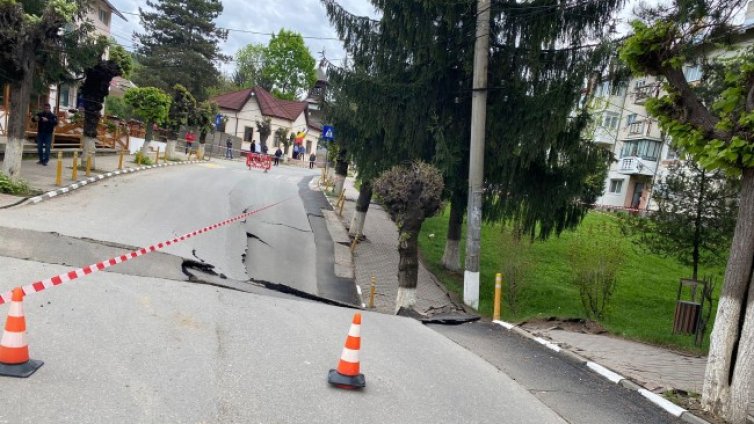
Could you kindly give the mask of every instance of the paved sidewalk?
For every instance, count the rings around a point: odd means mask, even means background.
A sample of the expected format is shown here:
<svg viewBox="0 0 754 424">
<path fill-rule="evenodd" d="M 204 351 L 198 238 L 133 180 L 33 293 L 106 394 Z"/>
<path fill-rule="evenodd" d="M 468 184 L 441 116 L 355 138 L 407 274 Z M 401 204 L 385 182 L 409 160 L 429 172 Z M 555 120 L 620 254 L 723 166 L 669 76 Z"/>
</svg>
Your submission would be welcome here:
<svg viewBox="0 0 754 424">
<path fill-rule="evenodd" d="M 358 244 L 354 254 L 355 276 L 356 284 L 361 287 L 363 302 L 368 305 L 371 276 L 376 277 L 375 310 L 384 313 L 394 314 L 398 285 L 398 267 L 399 257 L 397 249 L 398 237 L 397 228 L 388 215 L 379 205 L 371 204 L 368 212 L 363 232 L 367 239 Z M 414 309 L 423 314 L 429 314 L 445 312 L 463 312 L 463 308 L 453 302 L 447 292 L 429 271 L 420 263 L 417 290 L 417 303 Z M 343 210 L 342 222 L 349 227 L 355 208 L 355 203 L 359 193 L 353 185 L 353 179 L 348 177 L 344 185 L 346 200 Z"/>
</svg>

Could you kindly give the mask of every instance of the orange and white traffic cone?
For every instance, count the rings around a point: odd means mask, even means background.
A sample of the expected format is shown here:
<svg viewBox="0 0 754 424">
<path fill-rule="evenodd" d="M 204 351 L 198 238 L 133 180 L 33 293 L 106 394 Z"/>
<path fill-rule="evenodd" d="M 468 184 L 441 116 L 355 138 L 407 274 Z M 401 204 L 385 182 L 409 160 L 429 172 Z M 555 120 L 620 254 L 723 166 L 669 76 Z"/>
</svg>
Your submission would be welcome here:
<svg viewBox="0 0 754 424">
<path fill-rule="evenodd" d="M 360 348 L 360 337 L 361 313 L 355 313 L 353 319 L 337 369 L 330 369 L 328 376 L 328 382 L 337 387 L 347 389 L 357 389 L 365 387 L 365 377 L 360 372 L 359 352 Z"/>
<path fill-rule="evenodd" d="M 42 361 L 34 360 L 30 359 L 25 336 L 26 332 L 26 327 L 22 303 L 24 294 L 22 288 L 15 288 L 12 293 L 12 297 L 4 330 L 0 344 L 0 375 L 5 376 L 26 378 L 33 374 L 37 369 L 43 365 Z"/>
</svg>

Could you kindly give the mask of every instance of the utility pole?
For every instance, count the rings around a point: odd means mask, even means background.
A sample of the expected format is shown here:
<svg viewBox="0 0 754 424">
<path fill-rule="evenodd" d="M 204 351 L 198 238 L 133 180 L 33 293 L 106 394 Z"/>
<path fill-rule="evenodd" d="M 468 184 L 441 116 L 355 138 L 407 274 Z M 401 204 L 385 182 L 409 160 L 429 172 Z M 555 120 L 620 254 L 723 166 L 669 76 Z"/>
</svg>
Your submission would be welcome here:
<svg viewBox="0 0 754 424">
<path fill-rule="evenodd" d="M 476 35 L 474 57 L 471 130 L 470 145 L 467 236 L 464 281 L 464 303 L 476 309 L 479 307 L 480 261 L 480 247 L 482 216 L 485 132 L 486 127 L 487 79 L 489 48 L 490 14 L 491 0 L 477 0 L 477 11 Z"/>
</svg>

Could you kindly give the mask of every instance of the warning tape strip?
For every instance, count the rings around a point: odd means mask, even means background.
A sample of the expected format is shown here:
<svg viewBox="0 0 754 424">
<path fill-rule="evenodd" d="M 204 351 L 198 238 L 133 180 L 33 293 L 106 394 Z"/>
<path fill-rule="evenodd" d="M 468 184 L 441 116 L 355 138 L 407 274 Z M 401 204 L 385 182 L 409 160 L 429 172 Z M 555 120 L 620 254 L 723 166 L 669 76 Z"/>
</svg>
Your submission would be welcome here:
<svg viewBox="0 0 754 424">
<path fill-rule="evenodd" d="M 118 264 L 181 242 L 185 240 L 216 229 L 238 221 L 250 216 L 271 208 L 291 199 L 290 197 L 277 202 L 252 211 L 247 212 L 175 238 L 148 246 L 117 257 L 63 273 L 44 280 L 37 281 L 21 287 L 26 295 L 37 293 L 49 288 L 60 285 L 66 282 L 74 280 L 105 269 Z M 0 305 L 10 301 L 12 293 L 10 290 L 0 294 Z"/>
</svg>

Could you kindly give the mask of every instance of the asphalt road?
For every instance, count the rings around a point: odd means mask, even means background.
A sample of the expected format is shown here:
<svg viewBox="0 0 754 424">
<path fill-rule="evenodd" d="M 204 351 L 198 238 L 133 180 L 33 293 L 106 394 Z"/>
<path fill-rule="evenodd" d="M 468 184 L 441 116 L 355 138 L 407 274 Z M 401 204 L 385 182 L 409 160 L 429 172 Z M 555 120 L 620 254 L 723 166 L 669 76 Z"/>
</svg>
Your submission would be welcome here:
<svg viewBox="0 0 754 424">
<path fill-rule="evenodd" d="M 486 423 L 500 421 L 537 424 L 564 423 L 558 416 L 517 383 L 484 360 L 412 319 L 366 312 L 363 319 L 361 361 L 367 384 L 365 391 L 354 392 L 331 388 L 326 382 L 327 371 L 337 365 L 353 311 L 316 302 L 277 298 L 184 282 L 103 272 L 26 298 L 25 305 L 31 356 L 46 362 L 30 379 L 1 379 L 0 388 L 4 406 L 0 411 L 0 423 L 336 423 Z M 8 289 L 10 280 L 30 280 L 36 276 L 61 272 L 68 268 L 38 262 L 0 257 L 0 289 Z"/>
<path fill-rule="evenodd" d="M 653 405 L 636 392 L 624 388 L 605 379 L 583 366 L 574 364 L 539 344 L 510 332 L 499 326 L 488 322 L 478 322 L 455 326 L 430 325 L 432 329 L 483 358 L 509 376 L 570 423 L 587 424 L 610 424 L 633 423 L 640 424 L 681 423 L 685 422 Z"/>
<path fill-rule="evenodd" d="M 246 170 L 240 163 L 217 162 L 172 168 L 116 178 L 37 205 L 0 210 L 0 290 L 5 290 L 194 230 L 249 210 L 286 200 L 279 205 L 237 223 L 75 281 L 26 297 L 25 304 L 31 356 L 46 364 L 28 380 L 0 378 L 0 391 L 5 407 L 0 410 L 0 423 L 386 423 L 676 423 L 671 417 L 635 395 L 557 357 L 540 346 L 485 324 L 429 328 L 411 319 L 365 312 L 362 333 L 362 368 L 368 384 L 362 392 L 343 391 L 326 385 L 327 370 L 336 366 L 354 310 L 268 290 L 256 281 L 283 284 L 320 296 L 347 302 L 354 295 L 352 282 L 333 276 L 332 244 L 319 211 L 327 206 L 320 194 L 307 189 L 312 171 L 280 167 L 267 174 Z M 211 264 L 220 276 L 202 275 L 191 267 L 191 282 L 186 273 L 187 260 Z"/>
<path fill-rule="evenodd" d="M 316 172 L 301 168 L 279 167 L 266 174 L 258 170 L 249 171 L 239 162 L 213 162 L 193 166 L 169 168 L 116 178 L 40 204 L 0 210 L 0 227 L 23 229 L 138 247 L 166 240 L 242 213 L 281 201 L 279 205 L 249 217 L 245 222 L 223 227 L 164 249 L 165 253 L 211 264 L 218 274 L 240 281 L 251 279 L 280 284 L 319 296 L 318 285 L 326 285 L 335 277 L 327 257 L 318 259 L 313 231 L 300 192 L 301 188 Z M 328 290 L 326 295 L 336 300 L 353 303 L 355 290 L 353 283 L 344 283 L 336 291 Z M 79 263 L 77 250 L 69 249 L 68 263 Z M 325 232 L 318 238 L 325 240 L 330 236 Z M 324 255 L 333 256 L 332 249 Z"/>
</svg>

